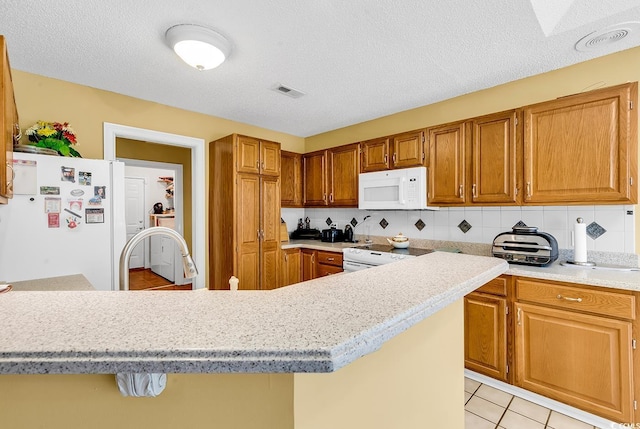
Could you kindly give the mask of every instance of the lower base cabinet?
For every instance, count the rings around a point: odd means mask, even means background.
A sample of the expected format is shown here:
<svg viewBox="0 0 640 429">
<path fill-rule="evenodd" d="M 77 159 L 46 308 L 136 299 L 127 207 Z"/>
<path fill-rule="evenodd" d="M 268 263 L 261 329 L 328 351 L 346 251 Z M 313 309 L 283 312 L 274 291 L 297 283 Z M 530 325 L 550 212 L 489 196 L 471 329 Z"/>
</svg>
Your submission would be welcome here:
<svg viewBox="0 0 640 429">
<path fill-rule="evenodd" d="M 302 254 L 300 248 L 293 248 L 291 249 L 284 249 L 282 252 L 282 266 L 281 272 L 282 286 L 285 286 L 301 282 L 302 280 Z"/>
<path fill-rule="evenodd" d="M 317 277 L 317 255 L 318 251 L 310 249 L 302 249 L 301 253 L 302 259 L 302 281 L 305 281 L 313 279 Z"/>
<path fill-rule="evenodd" d="M 640 327 L 636 317 L 640 310 L 637 292 L 510 276 L 502 276 L 465 296 L 465 368 L 511 384 L 619 423 L 638 421 L 640 415 L 635 406 L 640 390 L 640 381 L 634 374 L 634 364 L 638 367 L 640 359 L 634 346 Z"/>
</svg>

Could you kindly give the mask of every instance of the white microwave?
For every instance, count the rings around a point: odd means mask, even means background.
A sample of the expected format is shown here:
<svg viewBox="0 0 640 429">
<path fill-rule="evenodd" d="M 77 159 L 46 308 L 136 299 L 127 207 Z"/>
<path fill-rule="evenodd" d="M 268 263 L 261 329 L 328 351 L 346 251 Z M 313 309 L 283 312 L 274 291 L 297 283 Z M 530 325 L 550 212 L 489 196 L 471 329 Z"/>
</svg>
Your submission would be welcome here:
<svg viewBox="0 0 640 429">
<path fill-rule="evenodd" d="M 359 174 L 359 209 L 374 210 L 420 210 L 424 209 L 437 210 L 437 207 L 431 207 L 427 205 L 427 167 L 414 167 L 402 169 L 389 170 Z"/>
</svg>

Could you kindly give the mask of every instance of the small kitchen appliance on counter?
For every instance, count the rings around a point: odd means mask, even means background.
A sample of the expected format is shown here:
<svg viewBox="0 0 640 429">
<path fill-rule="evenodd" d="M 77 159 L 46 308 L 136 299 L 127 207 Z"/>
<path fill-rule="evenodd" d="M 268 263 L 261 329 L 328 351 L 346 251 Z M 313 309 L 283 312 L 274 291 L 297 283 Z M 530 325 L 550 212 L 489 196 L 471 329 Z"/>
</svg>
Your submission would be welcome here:
<svg viewBox="0 0 640 429">
<path fill-rule="evenodd" d="M 492 255 L 504 259 L 510 263 L 537 266 L 547 266 L 554 262 L 558 257 L 558 245 L 556 239 L 550 234 L 538 231 L 537 227 L 513 227 L 512 231 L 498 234 L 493 240 Z"/>
<path fill-rule="evenodd" d="M 291 232 L 290 237 L 291 239 L 310 240 L 320 240 L 322 235 L 320 230 L 313 228 L 299 228 Z"/>
<path fill-rule="evenodd" d="M 326 242 L 339 242 L 344 241 L 344 236 L 343 231 L 334 227 L 329 228 L 331 229 L 326 229 L 322 230 L 322 234 L 321 241 Z"/>
</svg>

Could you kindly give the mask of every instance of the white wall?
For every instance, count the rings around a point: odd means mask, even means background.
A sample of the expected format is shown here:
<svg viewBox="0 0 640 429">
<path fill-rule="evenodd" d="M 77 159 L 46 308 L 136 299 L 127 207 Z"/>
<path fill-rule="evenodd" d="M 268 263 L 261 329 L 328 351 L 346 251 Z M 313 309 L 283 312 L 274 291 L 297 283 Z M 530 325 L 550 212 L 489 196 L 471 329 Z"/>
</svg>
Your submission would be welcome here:
<svg viewBox="0 0 640 429">
<path fill-rule="evenodd" d="M 167 184 L 163 182 L 158 181 L 158 177 L 174 177 L 174 171 L 163 169 L 142 167 L 125 165 L 125 177 L 139 177 L 145 179 L 145 211 L 150 214 L 153 213 L 153 205 L 157 202 L 162 202 L 164 209 L 168 208 L 168 203 L 165 197 Z M 147 216 L 145 220 L 145 227 L 149 227 L 149 217 Z"/>
<path fill-rule="evenodd" d="M 587 238 L 588 250 L 635 253 L 635 205 L 620 206 L 543 206 L 505 207 L 476 207 L 442 208 L 437 211 L 367 211 L 355 209 L 282 209 L 282 216 L 287 222 L 289 232 L 296 228 L 298 218 L 308 216 L 311 220 L 311 228 L 328 229 L 326 221 L 328 217 L 341 229 L 355 217 L 359 224 L 354 230 L 356 234 L 365 234 L 368 227 L 372 236 L 393 236 L 400 232 L 412 238 L 431 239 L 491 244 L 497 234 L 511 230 L 512 226 L 521 220 L 528 226 L 537 226 L 539 230 L 553 235 L 558 242 L 559 248 L 566 249 L 572 248 L 571 235 L 576 218 L 582 217 L 587 225 L 595 221 L 607 231 L 597 239 Z M 463 233 L 458 226 L 465 219 L 472 227 L 467 233 Z M 418 230 L 415 224 L 420 219 L 426 224 L 422 231 Z M 380 221 L 384 218 L 390 224 L 385 228 L 381 228 Z M 363 225 L 362 222 L 366 215 L 372 216 Z"/>
</svg>

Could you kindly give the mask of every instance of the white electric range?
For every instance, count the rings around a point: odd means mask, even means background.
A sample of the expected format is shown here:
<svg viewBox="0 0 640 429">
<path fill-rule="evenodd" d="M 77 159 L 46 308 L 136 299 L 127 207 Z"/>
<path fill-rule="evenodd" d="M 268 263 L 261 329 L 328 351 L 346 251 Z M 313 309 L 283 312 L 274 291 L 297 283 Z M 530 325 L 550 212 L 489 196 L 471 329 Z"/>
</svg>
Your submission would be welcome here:
<svg viewBox="0 0 640 429">
<path fill-rule="evenodd" d="M 433 252 L 431 249 L 410 248 L 404 249 L 397 249 L 390 245 L 369 244 L 361 246 L 346 248 L 343 249 L 343 268 L 345 272 L 357 271 L 381 265 L 419 256 Z"/>
</svg>

